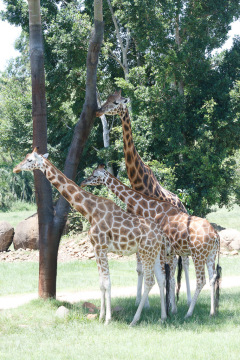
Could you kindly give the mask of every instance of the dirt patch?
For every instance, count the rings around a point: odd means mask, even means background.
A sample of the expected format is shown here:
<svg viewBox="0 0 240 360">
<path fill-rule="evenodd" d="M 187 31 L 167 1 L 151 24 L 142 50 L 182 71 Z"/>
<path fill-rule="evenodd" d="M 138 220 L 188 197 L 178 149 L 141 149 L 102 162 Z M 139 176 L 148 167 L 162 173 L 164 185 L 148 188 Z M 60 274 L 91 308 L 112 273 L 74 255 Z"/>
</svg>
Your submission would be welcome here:
<svg viewBox="0 0 240 360">
<path fill-rule="evenodd" d="M 92 246 L 88 239 L 87 232 L 83 232 L 80 236 L 67 237 L 63 237 L 60 243 L 58 254 L 58 261 L 63 262 L 78 260 L 85 260 L 95 258 Z M 21 261 L 25 261 L 38 262 L 39 258 L 39 250 L 21 249 L 15 250 L 11 247 L 8 251 L 0 252 L 0 261 L 12 262 Z M 113 258 L 118 259 L 123 257 L 118 255 L 112 254 L 108 254 L 108 258 Z"/>
</svg>

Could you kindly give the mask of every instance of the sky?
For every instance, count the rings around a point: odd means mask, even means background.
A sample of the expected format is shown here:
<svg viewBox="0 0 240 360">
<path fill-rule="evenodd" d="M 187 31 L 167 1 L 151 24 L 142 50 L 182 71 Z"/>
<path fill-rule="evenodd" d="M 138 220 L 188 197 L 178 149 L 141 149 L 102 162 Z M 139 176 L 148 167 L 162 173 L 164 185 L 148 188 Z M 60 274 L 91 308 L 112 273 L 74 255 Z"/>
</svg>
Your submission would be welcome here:
<svg viewBox="0 0 240 360">
<path fill-rule="evenodd" d="M 14 48 L 14 43 L 20 34 L 22 28 L 11 25 L 7 22 L 6 21 L 4 22 L 0 20 L 0 47 L 1 51 L 0 60 L 0 71 L 2 71 L 6 68 L 8 60 L 12 58 L 17 56 L 19 54 Z M 231 47 L 232 43 L 232 39 L 235 35 L 239 35 L 240 37 L 240 19 L 236 22 L 232 23 L 232 28 L 229 32 L 229 38 L 226 42 L 221 49 L 228 49 Z M 0 10 L 4 10 L 4 5 L 2 0 L 0 0 Z"/>
</svg>

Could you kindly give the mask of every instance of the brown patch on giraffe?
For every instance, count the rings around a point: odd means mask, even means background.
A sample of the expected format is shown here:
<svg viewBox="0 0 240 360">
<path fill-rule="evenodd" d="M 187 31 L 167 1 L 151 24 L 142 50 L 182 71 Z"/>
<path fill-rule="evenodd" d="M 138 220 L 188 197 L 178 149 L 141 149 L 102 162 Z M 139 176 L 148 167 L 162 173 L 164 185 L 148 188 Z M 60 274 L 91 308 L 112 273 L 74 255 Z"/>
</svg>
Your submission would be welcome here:
<svg viewBox="0 0 240 360">
<path fill-rule="evenodd" d="M 55 178 L 54 174 L 53 176 L 48 177 L 48 179 L 51 183 L 54 178 L 55 180 Z"/>
<path fill-rule="evenodd" d="M 146 173 L 143 177 L 143 182 L 146 188 L 147 186 L 148 188 L 148 176 Z"/>
<path fill-rule="evenodd" d="M 67 190 L 68 190 L 70 194 L 74 194 L 77 190 L 76 187 L 72 186 L 74 185 L 69 185 L 68 187 L 67 185 Z"/>
<path fill-rule="evenodd" d="M 131 164 L 132 160 L 132 157 L 131 152 L 128 151 L 125 155 L 126 162 L 129 164 Z"/>
<path fill-rule="evenodd" d="M 123 250 L 126 250 L 127 246 L 127 244 L 120 244 L 120 248 Z"/>
<path fill-rule="evenodd" d="M 53 181 L 52 183 L 54 187 L 58 188 L 57 189 L 62 185 L 57 181 Z"/>
<path fill-rule="evenodd" d="M 139 202 L 140 205 L 145 209 L 149 208 L 148 207 L 148 204 L 146 200 L 142 198 Z"/>
<path fill-rule="evenodd" d="M 126 124 L 124 124 L 124 131 L 129 132 L 129 126 Z"/>
<path fill-rule="evenodd" d="M 90 213 L 92 212 L 96 205 L 95 202 L 89 199 L 88 198 L 88 202 L 87 200 L 84 205 L 85 205 L 87 212 Z"/>
<path fill-rule="evenodd" d="M 60 176 L 59 174 L 58 179 L 60 182 L 60 183 L 65 184 L 66 182 L 65 178 L 61 175 Z"/>
<path fill-rule="evenodd" d="M 134 247 L 136 244 L 136 242 L 134 241 L 129 241 L 129 245 L 130 247 Z"/>
<path fill-rule="evenodd" d="M 83 196 L 79 193 L 75 195 L 74 198 L 75 202 L 82 202 L 83 198 Z"/>
<path fill-rule="evenodd" d="M 120 230 L 120 234 L 123 235 L 127 235 L 129 231 L 129 229 L 122 227 Z"/>
<path fill-rule="evenodd" d="M 142 166 L 141 165 L 138 171 L 140 176 L 143 176 L 144 171 L 143 170 Z"/>
<path fill-rule="evenodd" d="M 106 212 L 104 211 L 106 211 L 106 207 L 105 207 L 104 203 L 99 203 L 98 206 L 99 210 Z"/>
<path fill-rule="evenodd" d="M 136 173 L 136 171 L 134 167 L 131 167 L 129 171 L 131 179 L 132 177 L 133 179 Z"/>
<path fill-rule="evenodd" d="M 133 207 L 136 205 L 136 201 L 134 199 L 130 198 L 129 200 L 129 204 Z"/>
<path fill-rule="evenodd" d="M 125 137 L 126 137 L 126 140 L 129 140 L 130 134 L 128 132 Z"/>
<path fill-rule="evenodd" d="M 67 191 L 63 190 L 61 193 L 64 198 L 68 201 L 70 202 L 72 198 L 71 197 Z"/>
<path fill-rule="evenodd" d="M 84 211 L 86 210 L 82 207 L 78 205 L 74 206 L 74 208 L 79 212 L 85 217 L 86 217 L 88 213 L 86 212 L 88 211 Z"/>
</svg>

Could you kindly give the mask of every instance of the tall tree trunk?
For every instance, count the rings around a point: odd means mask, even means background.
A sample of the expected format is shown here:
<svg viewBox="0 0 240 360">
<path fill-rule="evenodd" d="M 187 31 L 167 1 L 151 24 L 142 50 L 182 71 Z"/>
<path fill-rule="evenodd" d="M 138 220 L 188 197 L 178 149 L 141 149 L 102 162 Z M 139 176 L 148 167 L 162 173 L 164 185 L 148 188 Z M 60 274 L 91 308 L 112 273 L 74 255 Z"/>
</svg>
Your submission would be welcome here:
<svg viewBox="0 0 240 360">
<path fill-rule="evenodd" d="M 31 67 L 32 89 L 32 107 L 33 129 L 33 147 L 39 146 L 39 152 L 43 154 L 47 152 L 47 116 L 45 92 L 44 56 L 43 40 L 42 35 L 40 9 L 40 0 L 28 0 L 29 10 L 29 22 L 30 44 L 30 59 Z M 36 170 L 34 173 L 36 199 L 38 211 L 39 229 L 39 296 L 42 297 L 54 296 L 54 291 L 52 288 L 52 263 L 49 257 L 52 252 L 52 248 L 53 244 L 48 241 L 48 237 L 47 235 L 48 229 L 53 220 L 53 209 L 51 185 L 40 171 Z"/>
<path fill-rule="evenodd" d="M 39 277 L 39 296 L 43 298 L 56 297 L 57 256 L 60 239 L 65 225 L 69 209 L 69 205 L 63 197 L 59 198 L 53 216 L 53 208 L 50 183 L 46 180 L 44 176 L 36 172 L 35 177 L 36 197 L 38 206 L 39 224 L 40 248 Z M 81 155 L 93 124 L 97 107 L 96 87 L 98 58 L 103 38 L 104 27 L 102 9 L 102 0 L 94 0 L 94 27 L 88 50 L 87 61 L 87 72 L 85 101 L 80 118 L 75 128 L 73 137 L 65 164 L 64 173 L 71 179 L 75 178 Z M 40 5 L 40 0 L 29 0 L 30 47 L 31 55 L 32 82 L 33 92 L 33 121 L 34 125 L 33 140 L 33 144 L 39 147 L 39 151 L 43 154 L 47 152 L 47 133 L 46 110 L 45 89 L 43 55 L 43 44 L 41 28 Z"/>
</svg>

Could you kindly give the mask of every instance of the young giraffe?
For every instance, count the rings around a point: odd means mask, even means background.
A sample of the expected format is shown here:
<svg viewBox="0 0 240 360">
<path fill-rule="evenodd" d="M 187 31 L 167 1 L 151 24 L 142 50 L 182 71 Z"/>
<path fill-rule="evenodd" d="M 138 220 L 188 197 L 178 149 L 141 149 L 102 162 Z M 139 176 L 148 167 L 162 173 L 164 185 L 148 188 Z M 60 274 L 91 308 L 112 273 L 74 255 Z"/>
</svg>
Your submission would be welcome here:
<svg viewBox="0 0 240 360">
<path fill-rule="evenodd" d="M 100 117 L 102 114 L 109 115 L 114 115 L 118 114 L 120 116 L 122 123 L 123 137 L 125 161 L 128 177 L 133 189 L 151 197 L 166 201 L 177 207 L 183 212 L 188 213 L 180 200 L 176 195 L 162 187 L 152 171 L 143 161 L 137 151 L 134 144 L 133 139 L 129 114 L 127 106 L 128 99 L 121 96 L 121 91 L 117 91 L 113 94 L 108 96 L 107 100 L 95 115 Z M 189 306 L 191 302 L 191 296 L 189 276 L 189 260 L 187 256 L 182 256 L 182 263 L 185 274 L 187 293 L 187 300 Z M 140 259 L 137 254 L 138 289 L 137 294 L 137 299 L 139 299 L 142 285 L 142 275 Z M 179 296 L 181 272 L 180 272 L 178 277 L 177 296 Z"/>
<path fill-rule="evenodd" d="M 82 182 L 81 186 L 102 184 L 106 186 L 120 198 L 128 207 L 132 213 L 147 219 L 154 219 L 157 223 L 161 234 L 163 233 L 164 237 L 167 241 L 162 247 L 160 254 L 160 264 L 165 262 L 169 257 L 171 272 L 175 271 L 174 266 L 174 252 L 179 255 L 191 255 L 195 266 L 196 276 L 197 281 L 196 290 L 188 311 L 186 317 L 191 316 L 193 312 L 198 296 L 206 282 L 205 277 L 205 264 L 207 265 L 211 289 L 211 315 L 215 315 L 215 284 L 220 275 L 220 267 L 218 265 L 216 274 L 215 267 L 215 261 L 217 253 L 219 253 L 220 242 L 219 235 L 207 220 L 198 217 L 190 216 L 168 202 L 149 197 L 129 188 L 105 170 L 103 165 L 99 165 L 90 177 Z M 174 312 L 176 312 L 174 291 L 175 285 L 174 275 L 171 281 L 171 302 Z"/>
<path fill-rule="evenodd" d="M 38 169 L 42 171 L 46 177 L 68 202 L 90 222 L 91 226 L 88 235 L 93 246 L 99 273 L 101 296 L 100 321 L 104 318 L 107 324 L 111 319 L 111 286 L 107 255 L 108 252 L 124 255 L 129 255 L 138 252 L 143 265 L 145 285 L 143 296 L 133 319 L 130 325 L 135 325 L 139 319 L 148 294 L 154 283 L 154 271 L 160 288 L 164 289 L 164 281 L 165 277 L 161 270 L 159 259 L 159 254 L 162 244 L 162 237 L 155 222 L 128 213 L 124 211 L 112 201 L 107 199 L 96 196 L 82 189 L 69 179 L 50 162 L 47 158 L 48 154 L 42 155 L 38 155 L 36 147 L 33 152 L 27 155 L 24 160 L 13 169 L 14 174 L 23 171 L 31 171 Z M 161 316 L 162 320 L 166 320 L 166 313 L 164 297 L 161 297 Z"/>
</svg>

